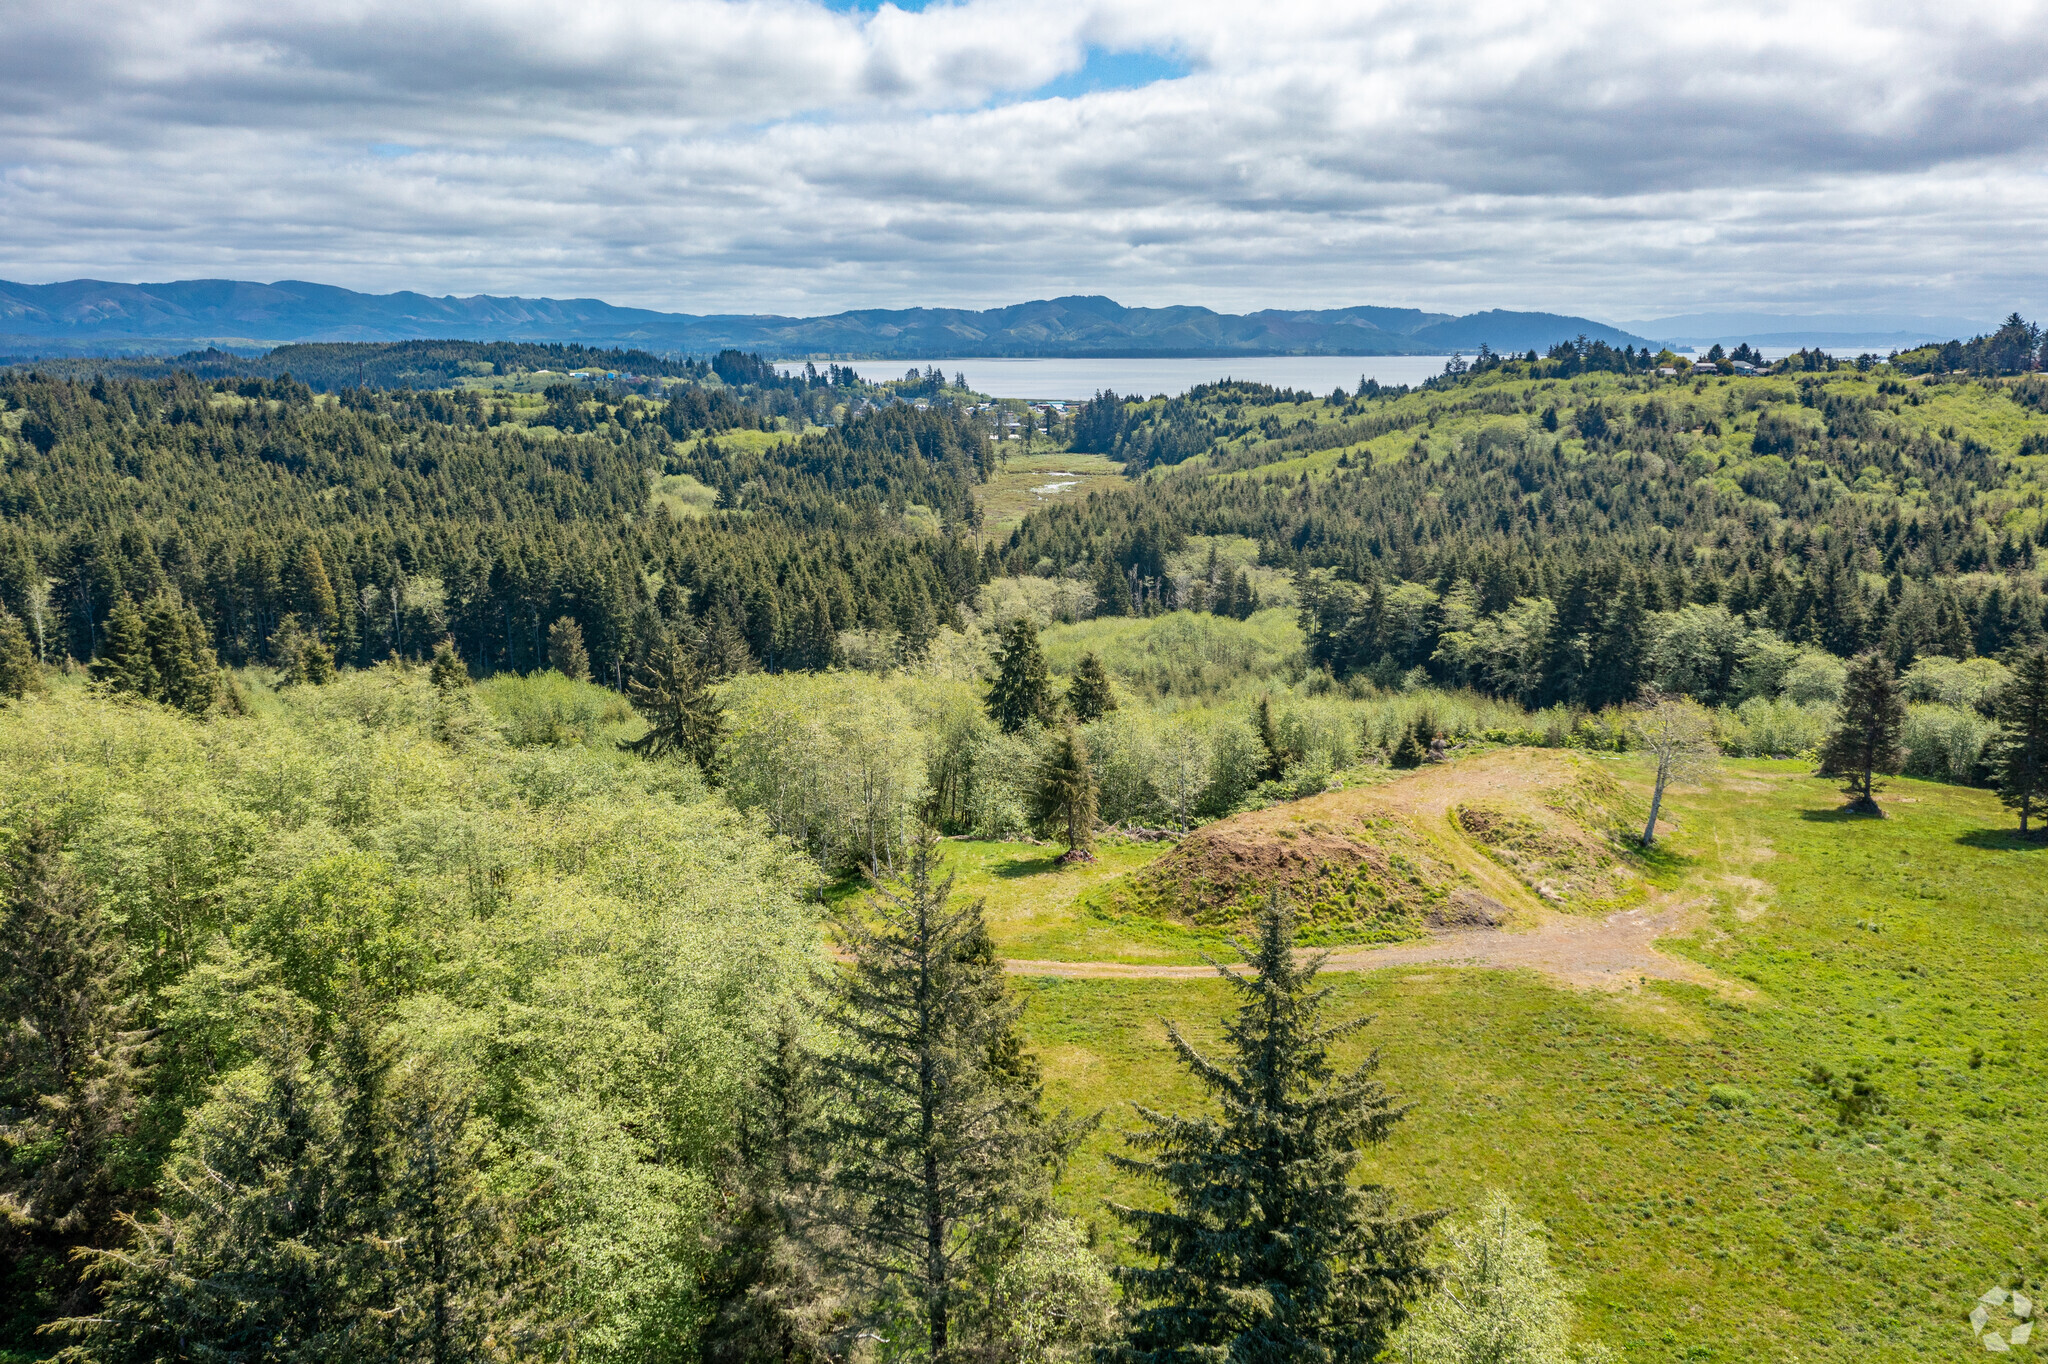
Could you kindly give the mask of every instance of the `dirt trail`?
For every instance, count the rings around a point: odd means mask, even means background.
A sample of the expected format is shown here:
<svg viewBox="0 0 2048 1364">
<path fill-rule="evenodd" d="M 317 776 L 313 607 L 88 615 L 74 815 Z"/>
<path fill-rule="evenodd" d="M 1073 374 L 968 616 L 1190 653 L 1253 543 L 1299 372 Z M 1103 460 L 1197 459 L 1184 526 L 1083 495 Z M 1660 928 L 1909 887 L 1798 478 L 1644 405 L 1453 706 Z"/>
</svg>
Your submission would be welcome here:
<svg viewBox="0 0 2048 1364">
<path fill-rule="evenodd" d="M 1324 970 L 1358 972 L 1407 965 L 1445 965 L 1534 970 L 1582 988 L 1628 989 L 1647 977 L 1727 988 L 1712 973 L 1695 964 L 1657 951 L 1655 941 L 1683 931 L 1699 902 L 1664 900 L 1597 920 L 1547 913 L 1528 931 L 1477 930 L 1442 934 L 1427 940 L 1370 948 L 1331 949 Z M 1214 974 L 1209 966 L 1007 960 L 1006 969 L 1015 974 L 1069 978 L 1200 979 Z"/>
</svg>

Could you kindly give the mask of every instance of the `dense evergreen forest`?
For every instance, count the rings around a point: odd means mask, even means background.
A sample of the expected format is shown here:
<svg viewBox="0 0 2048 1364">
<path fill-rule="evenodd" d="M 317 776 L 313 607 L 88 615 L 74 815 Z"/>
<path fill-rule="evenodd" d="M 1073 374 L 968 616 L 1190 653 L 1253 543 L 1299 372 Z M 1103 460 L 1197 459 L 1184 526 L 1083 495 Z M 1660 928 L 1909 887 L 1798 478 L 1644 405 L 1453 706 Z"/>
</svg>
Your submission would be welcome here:
<svg viewBox="0 0 2048 1364">
<path fill-rule="evenodd" d="M 513 381 L 477 366 L 576 362 L 553 348 L 359 354 L 363 380 L 321 391 L 297 372 L 0 373 L 0 1213 L 0 1350 L 70 1341 L 75 1361 L 241 1358 L 724 1360 L 1372 1357 L 1419 1303 L 1451 1340 L 1461 1311 L 1423 1266 L 1435 1219 L 1353 1172 L 1405 1110 L 1370 1077 L 1326 1055 L 1318 988 L 1290 951 L 1302 923 L 1334 942 L 1363 924 L 1269 899 L 1220 1049 L 1173 1052 L 1224 1117 L 1145 1115 L 1117 1167 L 1164 1198 L 1115 1212 L 1117 1245 L 1056 1196 L 1095 1115 L 1052 1112 L 984 911 L 943 877 L 941 835 L 1054 842 L 1047 866 L 1086 865 L 1107 826 L 1139 844 L 1470 744 L 1619 750 L 1656 744 L 1634 704 L 1650 687 L 1700 753 L 1810 756 L 1873 803 L 1886 772 L 1995 785 L 2024 822 L 2048 791 L 2048 671 L 2039 562 L 2048 538 L 2048 382 L 1984 337 L 1952 354 L 1844 363 L 1812 351 L 1743 376 L 1595 344 L 1472 361 L 1423 386 L 1308 393 L 1230 382 L 1142 401 L 1102 393 L 1073 413 L 989 401 L 934 370 L 876 386 L 834 366 L 785 376 L 753 355 L 675 362 L 582 355 L 664 385 Z M 1498 1235 L 1548 1295 L 1544 1328 L 1562 1351 L 1571 1315 L 1534 1235 L 1501 1206 Z M 1026 458 L 1035 443 L 1103 472 L 1072 497 Z M 447 362 L 444 386 L 369 382 L 371 366 Z M 987 510 L 1006 478 L 1036 500 L 1007 522 Z M 1318 1252 L 1255 1263 L 1230 1248 L 1300 1243 Z M 1247 1162 L 1271 1180 L 1268 1202 L 1238 1197 Z M 352 350 L 327 348 L 318 374 L 345 377 Z"/>
</svg>

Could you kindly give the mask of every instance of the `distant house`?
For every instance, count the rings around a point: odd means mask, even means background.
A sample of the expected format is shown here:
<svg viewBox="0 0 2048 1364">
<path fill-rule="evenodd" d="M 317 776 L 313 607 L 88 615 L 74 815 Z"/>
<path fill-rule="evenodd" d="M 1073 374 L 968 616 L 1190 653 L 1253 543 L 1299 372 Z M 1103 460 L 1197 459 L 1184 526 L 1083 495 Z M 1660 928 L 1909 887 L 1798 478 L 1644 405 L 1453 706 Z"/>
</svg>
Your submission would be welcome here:
<svg viewBox="0 0 2048 1364">
<path fill-rule="evenodd" d="M 1716 363 L 1709 361 L 1699 361 L 1692 366 L 1692 372 L 1696 374 L 1716 374 L 1720 372 Z"/>
<path fill-rule="evenodd" d="M 1655 372 L 1659 375 L 1665 377 L 1675 377 L 1678 372 L 1675 367 L 1666 366 L 1660 368 Z"/>
<path fill-rule="evenodd" d="M 1752 375 L 1758 372 L 1757 368 L 1746 362 L 1737 360 L 1729 362 L 1730 369 L 1737 374 Z"/>
</svg>

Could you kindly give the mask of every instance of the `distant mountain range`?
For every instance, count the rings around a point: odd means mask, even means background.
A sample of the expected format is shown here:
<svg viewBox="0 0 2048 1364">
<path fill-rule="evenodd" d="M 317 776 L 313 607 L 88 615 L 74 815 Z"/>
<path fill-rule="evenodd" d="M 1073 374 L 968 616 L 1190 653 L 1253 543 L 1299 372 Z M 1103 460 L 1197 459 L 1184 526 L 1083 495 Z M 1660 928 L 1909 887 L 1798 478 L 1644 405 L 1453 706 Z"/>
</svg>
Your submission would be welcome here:
<svg viewBox="0 0 2048 1364">
<path fill-rule="evenodd" d="M 430 339 L 572 342 L 702 355 L 731 347 L 780 358 L 1145 357 L 1319 354 L 1374 355 L 1470 353 L 1483 343 L 1498 351 L 1540 350 L 1582 334 L 1617 346 L 1646 344 L 1644 337 L 1581 317 L 1495 310 L 1463 316 L 1370 306 L 1314 311 L 1268 310 L 1236 316 L 1198 307 L 1128 308 L 1100 296 L 1071 296 L 982 311 L 958 309 L 855 310 L 812 319 L 767 315 L 693 315 L 618 307 L 596 300 L 478 296 L 437 298 L 410 292 L 376 295 L 298 281 L 263 283 L 211 280 L 138 285 L 82 280 L 46 285 L 0 283 L 0 350 L 135 353 L 198 345 L 266 347 L 285 343 Z"/>
<path fill-rule="evenodd" d="M 1703 349 L 1717 342 L 1729 346 L 1742 342 L 1769 347 L 1819 347 L 1824 349 L 1886 351 L 1953 339 L 1965 339 L 1994 330 L 1996 325 L 1959 318 L 1890 314 L 1868 315 L 1789 315 L 1753 312 L 1726 312 L 1674 316 L 1629 323 L 1629 327 L 1666 345 Z"/>
</svg>

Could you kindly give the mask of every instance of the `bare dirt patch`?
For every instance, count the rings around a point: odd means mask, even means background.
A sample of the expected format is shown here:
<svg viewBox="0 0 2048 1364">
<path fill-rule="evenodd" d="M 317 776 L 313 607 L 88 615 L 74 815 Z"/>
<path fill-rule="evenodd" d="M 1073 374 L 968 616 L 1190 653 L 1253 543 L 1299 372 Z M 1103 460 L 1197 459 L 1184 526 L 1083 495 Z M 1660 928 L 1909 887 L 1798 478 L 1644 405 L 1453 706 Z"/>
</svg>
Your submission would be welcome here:
<svg viewBox="0 0 2048 1364">
<path fill-rule="evenodd" d="M 1721 980 L 1700 966 L 1657 950 L 1656 941 L 1685 931 L 1695 922 L 1700 901 L 1665 900 L 1598 918 L 1551 913 L 1542 915 L 1526 932 L 1473 929 L 1444 933 L 1423 941 L 1373 947 L 1341 948 L 1327 953 L 1325 971 L 1360 972 L 1426 964 L 1535 971 L 1578 988 L 1631 991 L 1650 979 L 1691 982 L 1739 997 L 1752 992 Z M 1079 978 L 1202 979 L 1214 974 L 1210 966 L 1011 960 L 1005 967 L 1015 974 Z"/>
</svg>

